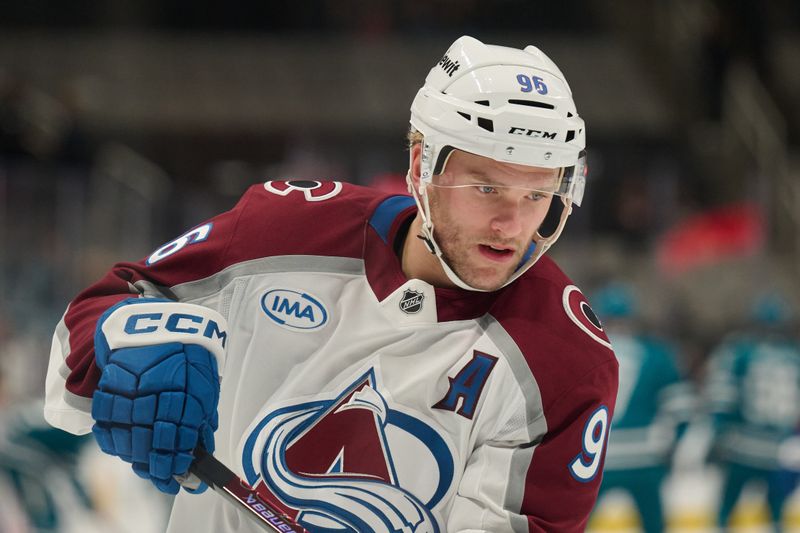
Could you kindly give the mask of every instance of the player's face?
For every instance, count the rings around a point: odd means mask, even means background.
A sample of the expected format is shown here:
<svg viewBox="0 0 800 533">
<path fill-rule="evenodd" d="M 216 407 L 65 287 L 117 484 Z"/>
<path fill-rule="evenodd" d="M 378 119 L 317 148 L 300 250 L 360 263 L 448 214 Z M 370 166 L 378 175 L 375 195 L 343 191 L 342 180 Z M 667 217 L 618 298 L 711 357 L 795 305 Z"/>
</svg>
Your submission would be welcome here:
<svg viewBox="0 0 800 533">
<path fill-rule="evenodd" d="M 498 162 L 492 159 L 456 150 L 451 155 L 442 174 L 434 177 L 434 186 L 428 188 L 431 216 L 434 226 L 434 235 L 443 253 L 443 257 L 460 279 L 478 289 L 493 290 L 502 286 L 514 272 L 547 214 L 554 195 L 549 194 L 558 178 L 558 169 L 550 169 Z"/>
</svg>

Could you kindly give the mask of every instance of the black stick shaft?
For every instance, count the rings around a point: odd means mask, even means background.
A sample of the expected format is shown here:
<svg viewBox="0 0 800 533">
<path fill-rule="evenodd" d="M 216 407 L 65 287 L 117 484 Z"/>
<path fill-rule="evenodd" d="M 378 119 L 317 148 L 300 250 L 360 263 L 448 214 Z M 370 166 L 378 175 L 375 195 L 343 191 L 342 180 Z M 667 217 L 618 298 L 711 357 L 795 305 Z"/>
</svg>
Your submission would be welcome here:
<svg viewBox="0 0 800 533">
<path fill-rule="evenodd" d="M 258 495 L 256 491 L 212 455 L 201 448 L 194 451 L 195 459 L 188 471 L 204 482 L 212 489 L 241 509 L 266 531 L 282 533 L 307 533 L 307 531 Z"/>
</svg>

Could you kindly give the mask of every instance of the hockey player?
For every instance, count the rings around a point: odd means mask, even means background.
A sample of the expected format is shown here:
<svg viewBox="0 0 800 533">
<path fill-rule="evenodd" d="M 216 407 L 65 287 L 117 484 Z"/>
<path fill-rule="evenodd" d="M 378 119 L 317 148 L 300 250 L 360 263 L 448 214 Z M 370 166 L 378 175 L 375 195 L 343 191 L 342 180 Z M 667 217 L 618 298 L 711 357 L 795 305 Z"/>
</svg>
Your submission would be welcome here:
<svg viewBox="0 0 800 533">
<path fill-rule="evenodd" d="M 585 177 L 585 130 L 562 72 L 533 45 L 522 50 L 487 45 L 467 36 L 457 40 L 430 72 L 412 104 L 408 182 L 412 196 L 393 195 L 338 182 L 310 180 L 269 181 L 252 187 L 232 210 L 194 228 L 135 263 L 121 263 L 72 301 L 55 333 L 47 383 L 46 417 L 52 424 L 76 433 L 93 432 L 102 449 L 131 463 L 134 471 L 176 497 L 168 531 L 245 532 L 249 524 L 217 494 L 181 492 L 173 476 L 187 472 L 196 446 L 206 447 L 311 532 L 583 531 L 596 498 L 617 385 L 617 364 L 606 336 L 582 294 L 544 253 L 557 239 L 574 205 L 581 203 Z M 540 229 L 550 208 L 556 212 L 553 231 Z"/>
<path fill-rule="evenodd" d="M 638 299 L 631 285 L 615 282 L 605 286 L 592 296 L 597 314 L 603 322 L 619 363 L 619 388 L 614 419 L 610 431 L 601 496 L 611 489 L 622 489 L 632 497 L 640 516 L 643 532 L 658 533 L 664 531 L 665 523 L 661 494 L 662 486 L 670 470 L 673 451 L 693 415 L 695 396 L 689 383 L 682 375 L 675 348 L 669 341 L 646 332 L 639 318 Z"/>
<path fill-rule="evenodd" d="M 722 469 L 723 479 L 721 501 L 718 513 L 718 526 L 725 529 L 744 488 L 753 481 L 766 485 L 766 500 L 774 528 L 780 532 L 783 507 L 788 495 L 781 474 L 781 450 L 800 426 L 800 344 L 796 335 L 797 331 L 789 301 L 776 293 L 764 292 L 756 297 L 751 314 L 752 324 L 748 329 L 730 334 L 713 351 L 708 371 L 707 392 L 710 410 L 714 420 L 715 438 L 711 457 Z"/>
</svg>

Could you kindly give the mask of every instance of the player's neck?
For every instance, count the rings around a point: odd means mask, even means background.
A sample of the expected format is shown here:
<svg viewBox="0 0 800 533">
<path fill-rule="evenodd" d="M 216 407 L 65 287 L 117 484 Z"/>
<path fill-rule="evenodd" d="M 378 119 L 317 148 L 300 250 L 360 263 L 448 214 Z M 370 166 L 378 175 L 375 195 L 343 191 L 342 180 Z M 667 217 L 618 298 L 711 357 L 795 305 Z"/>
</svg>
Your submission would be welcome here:
<svg viewBox="0 0 800 533">
<path fill-rule="evenodd" d="M 422 220 L 418 215 L 413 221 L 406 235 L 402 250 L 401 263 L 404 274 L 410 279 L 419 279 L 437 287 L 451 287 L 455 286 L 446 275 L 438 258 L 427 247 L 422 239 L 417 237 L 422 234 Z"/>
</svg>

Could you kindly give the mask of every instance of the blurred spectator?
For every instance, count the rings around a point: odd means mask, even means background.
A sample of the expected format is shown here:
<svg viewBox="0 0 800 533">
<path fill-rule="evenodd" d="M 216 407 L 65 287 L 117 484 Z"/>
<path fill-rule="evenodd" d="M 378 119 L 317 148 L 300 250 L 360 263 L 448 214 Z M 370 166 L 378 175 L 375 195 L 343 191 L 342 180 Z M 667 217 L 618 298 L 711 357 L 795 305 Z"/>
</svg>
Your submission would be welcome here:
<svg viewBox="0 0 800 533">
<path fill-rule="evenodd" d="M 714 351 L 709 366 L 707 393 L 715 428 L 715 438 L 710 457 L 722 468 L 724 477 L 721 501 L 718 514 L 718 526 L 725 528 L 745 486 L 756 481 L 767 486 L 767 502 L 773 523 L 779 531 L 784 503 L 788 494 L 780 475 L 779 449 L 800 425 L 800 344 L 792 327 L 792 310 L 786 300 L 777 294 L 763 294 L 757 298 L 752 310 L 753 328 L 728 335 Z"/>
<path fill-rule="evenodd" d="M 52 95 L 27 82 L 8 73 L 0 71 L 0 155 L 9 158 L 29 158 L 56 161 L 66 164 L 86 164 L 91 157 L 91 150 L 87 135 L 79 125 L 76 114 L 79 99 L 74 87 L 66 83 L 58 95 Z"/>
<path fill-rule="evenodd" d="M 690 386 L 679 370 L 676 351 L 670 343 L 647 332 L 641 321 L 637 319 L 637 298 L 632 287 L 621 283 L 612 283 L 599 290 L 591 300 L 595 311 L 602 321 L 619 362 L 619 390 L 607 448 L 603 480 L 600 490 L 601 497 L 611 489 L 621 489 L 628 492 L 634 501 L 640 516 L 643 530 L 648 533 L 662 532 L 665 524 L 661 492 L 662 485 L 670 470 L 671 459 L 677 441 L 683 433 L 691 416 L 694 399 Z"/>
<path fill-rule="evenodd" d="M 701 83 L 706 92 L 706 102 L 705 111 L 709 119 L 718 120 L 722 113 L 722 94 L 726 76 L 731 65 L 737 62 L 743 62 L 752 66 L 761 80 L 768 88 L 772 86 L 772 76 L 769 53 L 771 34 L 768 22 L 768 3 L 755 0 L 715 0 L 712 4 L 714 9 L 707 22 L 702 43 L 704 55 Z"/>
</svg>

